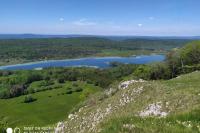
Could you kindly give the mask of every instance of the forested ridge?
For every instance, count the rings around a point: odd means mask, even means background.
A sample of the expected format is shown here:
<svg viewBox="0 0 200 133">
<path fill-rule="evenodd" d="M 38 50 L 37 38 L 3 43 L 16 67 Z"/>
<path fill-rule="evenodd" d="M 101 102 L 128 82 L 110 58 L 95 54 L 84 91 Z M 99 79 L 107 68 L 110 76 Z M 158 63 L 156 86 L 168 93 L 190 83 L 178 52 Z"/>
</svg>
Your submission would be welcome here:
<svg viewBox="0 0 200 133">
<path fill-rule="evenodd" d="M 120 41 L 116 41 L 103 38 L 89 37 L 80 37 L 78 38 L 65 38 L 43 39 L 18 39 L 0 40 L 0 65 L 13 64 L 33 61 L 53 59 L 60 59 L 75 58 L 93 56 L 130 56 L 136 54 L 143 54 L 158 53 L 156 52 L 162 53 L 174 48 L 183 46 L 188 40 L 168 40 L 160 39 L 162 40 L 140 39 L 131 39 Z"/>
</svg>

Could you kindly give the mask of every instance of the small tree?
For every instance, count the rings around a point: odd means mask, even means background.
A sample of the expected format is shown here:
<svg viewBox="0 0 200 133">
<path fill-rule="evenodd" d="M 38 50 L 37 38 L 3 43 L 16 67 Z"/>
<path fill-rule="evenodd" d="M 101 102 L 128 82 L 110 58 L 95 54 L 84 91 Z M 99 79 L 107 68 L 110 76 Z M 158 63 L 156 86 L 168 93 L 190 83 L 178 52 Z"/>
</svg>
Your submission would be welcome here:
<svg viewBox="0 0 200 133">
<path fill-rule="evenodd" d="M 178 74 L 179 68 L 180 66 L 181 68 L 181 62 L 180 53 L 178 49 L 174 49 L 168 53 L 167 56 L 167 60 L 166 58 L 167 66 L 168 64 L 170 71 L 171 69 L 171 76 L 172 78 L 176 76 Z"/>
<path fill-rule="evenodd" d="M 170 69 L 169 68 L 166 63 L 154 63 L 149 67 L 151 67 L 150 74 L 150 79 L 154 80 L 161 79 L 170 79 L 171 77 Z"/>
<path fill-rule="evenodd" d="M 24 85 L 13 85 L 10 89 L 10 96 L 12 97 L 16 97 L 24 94 L 25 89 L 26 91 L 26 86 Z"/>
<path fill-rule="evenodd" d="M 24 103 L 30 103 L 36 101 L 38 99 L 33 98 L 32 95 L 27 95 L 26 97 L 25 95 Z"/>
<path fill-rule="evenodd" d="M 75 92 L 79 92 L 83 91 L 83 89 L 79 87 L 78 87 L 74 89 Z"/>
<path fill-rule="evenodd" d="M 65 79 L 63 78 L 59 78 L 58 81 L 58 83 L 65 83 Z"/>
<path fill-rule="evenodd" d="M 67 90 L 66 94 L 72 94 L 74 92 L 71 90 Z"/>
</svg>

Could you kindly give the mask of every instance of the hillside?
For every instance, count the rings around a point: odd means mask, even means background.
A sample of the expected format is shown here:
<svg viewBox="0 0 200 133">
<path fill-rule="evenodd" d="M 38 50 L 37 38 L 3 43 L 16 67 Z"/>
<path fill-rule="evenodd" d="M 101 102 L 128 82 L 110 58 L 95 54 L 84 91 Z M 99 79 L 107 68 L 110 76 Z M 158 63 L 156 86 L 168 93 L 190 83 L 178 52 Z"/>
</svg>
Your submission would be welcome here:
<svg viewBox="0 0 200 133">
<path fill-rule="evenodd" d="M 178 133 L 195 133 L 200 132 L 200 84 L 199 80 L 200 78 L 200 74 L 199 70 L 189 74 L 182 75 L 176 78 L 170 80 L 160 81 L 129 80 L 121 82 L 119 85 L 114 85 L 110 90 L 94 96 L 82 104 L 81 108 L 72 114 L 69 115 L 65 122 L 58 122 L 56 132 L 62 132 L 75 133 L 79 132 L 86 133 L 93 132 L 110 133 L 158 133 L 156 132 L 169 133 L 175 132 Z"/>
<path fill-rule="evenodd" d="M 159 132 L 164 133 L 169 133 L 173 132 L 182 133 L 199 132 L 200 117 L 200 85 L 199 81 L 200 77 L 200 41 L 193 41 L 179 49 L 173 49 L 167 53 L 165 61 L 149 64 L 123 64 L 116 62 L 112 62 L 110 67 L 105 69 L 85 67 L 50 68 L 38 70 L 13 70 L 15 71 L 4 70 L 0 70 L 0 131 L 5 132 L 7 127 L 18 127 L 22 129 L 25 126 L 32 126 L 37 128 L 39 126 L 47 126 L 48 130 L 54 130 L 55 126 L 57 133 L 61 132 L 77 133 L 81 132 L 90 133 L 98 132 L 107 133 L 127 132 L 144 133 L 155 133 Z M 93 46 L 92 40 L 82 40 L 83 44 L 91 41 L 91 46 Z M 106 47 L 110 46 L 98 44 L 94 47 L 98 48 L 98 46 Z M 41 46 L 46 46 L 43 39 Z M 152 43 L 157 49 L 158 44 Z M 30 41 L 27 45 L 33 46 Z M 123 48 L 128 48 L 128 45 L 124 45 Z M 13 50 L 18 50 L 16 46 Z M 76 39 L 72 41 L 79 42 Z M 53 45 L 57 42 L 51 42 Z M 80 42 L 76 44 L 82 45 Z M 141 44 L 140 47 L 145 46 Z"/>
</svg>

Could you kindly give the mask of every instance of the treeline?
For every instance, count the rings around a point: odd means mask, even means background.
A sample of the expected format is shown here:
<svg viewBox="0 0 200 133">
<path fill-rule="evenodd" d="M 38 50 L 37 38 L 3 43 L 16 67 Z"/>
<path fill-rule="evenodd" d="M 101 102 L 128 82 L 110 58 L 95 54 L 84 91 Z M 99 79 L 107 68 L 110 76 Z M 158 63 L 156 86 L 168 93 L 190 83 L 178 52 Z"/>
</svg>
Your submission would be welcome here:
<svg viewBox="0 0 200 133">
<path fill-rule="evenodd" d="M 187 41 L 188 40 L 156 40 L 140 39 L 136 39 L 120 41 L 116 41 L 102 38 L 90 37 L 80 37 L 78 38 L 66 38 L 44 39 L 22 39 L 0 40 L 0 61 L 5 62 L 5 63 L 13 60 L 16 61 L 16 60 L 21 61 L 19 60 L 26 61 L 40 60 L 51 59 L 57 59 L 74 58 L 90 56 L 100 53 L 104 50 L 117 50 L 121 51 L 132 50 L 147 50 L 151 51 L 160 50 L 165 51 L 174 48 L 183 46 Z"/>
</svg>

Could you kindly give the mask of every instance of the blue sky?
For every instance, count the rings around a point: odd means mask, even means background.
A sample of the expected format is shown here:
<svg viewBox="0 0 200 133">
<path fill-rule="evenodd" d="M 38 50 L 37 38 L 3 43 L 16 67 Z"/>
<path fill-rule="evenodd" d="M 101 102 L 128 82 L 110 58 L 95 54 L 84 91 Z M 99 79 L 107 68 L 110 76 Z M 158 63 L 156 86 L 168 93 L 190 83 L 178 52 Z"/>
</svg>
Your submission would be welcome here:
<svg viewBox="0 0 200 133">
<path fill-rule="evenodd" d="M 173 36 L 193 36 L 200 35 L 200 0 L 0 0 L 0 33 L 23 33 L 46 34 L 81 34 L 104 35 L 126 35 Z"/>
</svg>

